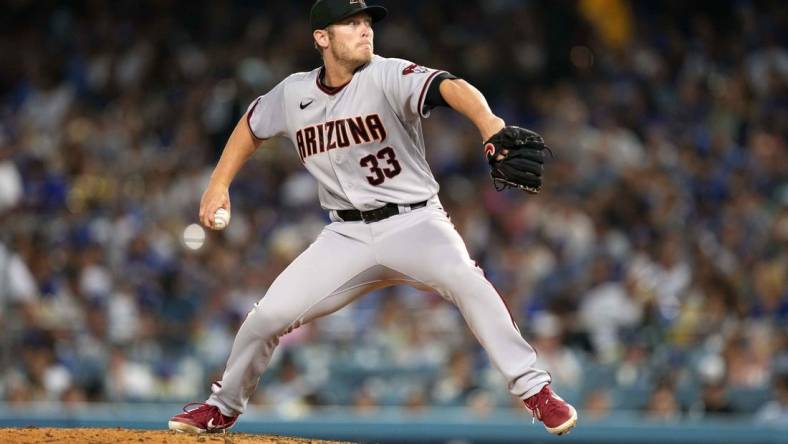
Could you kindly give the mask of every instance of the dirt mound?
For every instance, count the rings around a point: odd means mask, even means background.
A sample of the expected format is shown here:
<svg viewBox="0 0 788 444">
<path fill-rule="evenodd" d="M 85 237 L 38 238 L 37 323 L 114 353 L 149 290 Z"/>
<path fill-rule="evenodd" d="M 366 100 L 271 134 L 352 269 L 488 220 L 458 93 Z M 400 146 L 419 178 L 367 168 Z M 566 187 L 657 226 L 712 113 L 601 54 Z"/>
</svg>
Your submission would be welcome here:
<svg viewBox="0 0 788 444">
<path fill-rule="evenodd" d="M 251 435 L 235 433 L 194 435 L 169 431 L 156 431 L 119 429 L 61 429 L 28 427 L 26 428 L 0 429 L 0 443 L 7 444 L 37 444 L 41 443 L 54 444 L 101 444 L 105 443 L 118 444 L 155 444 L 159 443 L 176 444 L 190 444 L 194 443 L 215 444 L 275 444 L 310 443 L 329 444 L 334 442 L 277 436 L 269 436 Z"/>
</svg>

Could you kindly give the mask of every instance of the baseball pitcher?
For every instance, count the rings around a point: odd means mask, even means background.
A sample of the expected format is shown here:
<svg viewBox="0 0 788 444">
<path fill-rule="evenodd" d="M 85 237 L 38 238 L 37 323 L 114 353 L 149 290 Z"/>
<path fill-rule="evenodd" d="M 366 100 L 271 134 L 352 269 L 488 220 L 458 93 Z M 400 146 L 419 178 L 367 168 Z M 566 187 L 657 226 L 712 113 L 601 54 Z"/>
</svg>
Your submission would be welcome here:
<svg viewBox="0 0 788 444">
<path fill-rule="evenodd" d="M 264 297 L 254 306 L 237 333 L 222 379 L 213 384 L 210 399 L 169 419 L 169 429 L 200 433 L 228 430 L 244 410 L 281 337 L 301 325 L 338 310 L 370 291 L 400 283 L 430 289 L 455 304 L 499 371 L 507 378 L 508 388 L 551 433 L 562 435 L 576 426 L 577 411 L 550 390 L 550 374 L 533 366 L 537 358 L 533 348 L 524 340 L 497 291 L 471 259 L 465 245 L 443 209 L 437 195 L 439 188 L 425 159 L 425 147 L 421 123 L 436 106 L 450 107 L 468 118 L 478 128 L 495 187 L 515 187 L 534 194 L 540 191 L 546 146 L 538 133 L 506 124 L 491 111 L 483 95 L 471 85 L 445 71 L 430 69 L 405 60 L 384 58 L 374 54 L 373 24 L 387 16 L 386 8 L 366 4 L 364 0 L 317 0 L 311 10 L 310 19 L 315 45 L 322 55 L 322 66 L 312 71 L 292 74 L 268 92 L 253 101 L 231 135 L 202 198 L 199 217 L 204 227 L 213 227 L 215 212 L 221 208 L 230 211 L 229 187 L 238 170 L 263 141 L 279 136 L 290 139 L 302 164 L 318 181 L 320 202 L 332 221 L 309 247 L 274 280 Z"/>
</svg>

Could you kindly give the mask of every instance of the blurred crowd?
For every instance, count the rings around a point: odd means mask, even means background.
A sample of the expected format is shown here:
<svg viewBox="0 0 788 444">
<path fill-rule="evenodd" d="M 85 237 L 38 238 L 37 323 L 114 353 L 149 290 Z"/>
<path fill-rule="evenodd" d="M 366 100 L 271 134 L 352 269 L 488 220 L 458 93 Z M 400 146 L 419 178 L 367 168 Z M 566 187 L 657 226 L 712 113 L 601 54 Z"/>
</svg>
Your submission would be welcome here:
<svg viewBox="0 0 788 444">
<path fill-rule="evenodd" d="M 376 53 L 451 71 L 480 88 L 501 118 L 542 132 L 556 156 L 546 167 L 546 189 L 538 196 L 493 190 L 476 130 L 453 111 L 439 108 L 425 124 L 428 158 L 441 185 L 440 197 L 471 253 L 506 300 L 525 337 L 535 346 L 559 393 L 599 420 L 621 410 L 658 421 L 734 413 L 765 422 L 788 422 L 788 35 L 788 7 L 781 1 L 627 2 L 623 0 L 521 1 L 388 1 L 391 17 L 376 27 Z M 232 186 L 233 220 L 226 232 L 210 233 L 203 248 L 191 251 L 182 242 L 183 228 L 197 221 L 198 201 L 227 136 L 250 102 L 292 72 L 311 70 L 319 64 L 306 18 L 310 2 L 136 0 L 55 2 L 7 1 L 0 19 L 0 338 L 0 400 L 16 405 L 48 400 L 70 406 L 86 402 L 203 400 L 211 381 L 219 379 L 239 323 L 279 272 L 312 241 L 329 218 L 317 205 L 316 186 L 289 143 L 278 139 L 262 145 Z M 483 416 L 496 407 L 518 407 L 455 308 L 433 294 L 399 286 L 371 294 L 339 312 L 285 335 L 252 404 L 295 415 L 321 405 L 353 405 L 361 414 L 385 405 L 400 405 L 415 413 L 437 406 L 464 406 Z"/>
</svg>

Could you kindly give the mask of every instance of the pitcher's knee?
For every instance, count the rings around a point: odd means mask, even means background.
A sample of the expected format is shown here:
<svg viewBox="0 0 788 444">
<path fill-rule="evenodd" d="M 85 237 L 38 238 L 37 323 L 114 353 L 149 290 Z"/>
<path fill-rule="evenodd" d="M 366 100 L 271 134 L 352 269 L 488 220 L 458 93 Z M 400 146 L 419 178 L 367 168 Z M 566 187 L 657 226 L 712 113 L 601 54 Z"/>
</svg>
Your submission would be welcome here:
<svg viewBox="0 0 788 444">
<path fill-rule="evenodd" d="M 243 328 L 246 327 L 256 335 L 261 337 L 268 338 L 278 337 L 290 332 L 301 323 L 294 320 L 294 316 L 285 310 L 269 307 L 256 307 L 247 315 Z"/>
</svg>

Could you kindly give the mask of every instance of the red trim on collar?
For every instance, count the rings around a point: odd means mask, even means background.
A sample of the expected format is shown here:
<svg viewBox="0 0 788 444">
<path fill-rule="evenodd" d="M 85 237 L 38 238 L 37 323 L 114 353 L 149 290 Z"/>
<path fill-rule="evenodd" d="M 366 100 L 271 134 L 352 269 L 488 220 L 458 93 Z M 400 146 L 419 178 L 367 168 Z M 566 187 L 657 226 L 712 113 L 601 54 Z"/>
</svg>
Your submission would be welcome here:
<svg viewBox="0 0 788 444">
<path fill-rule="evenodd" d="M 340 86 L 334 87 L 329 87 L 323 84 L 321 78 L 323 77 L 325 68 L 322 66 L 316 77 L 316 83 L 319 89 L 325 93 L 329 95 L 335 95 L 341 91 L 352 81 L 353 77 L 348 81 L 344 84 Z"/>
</svg>

